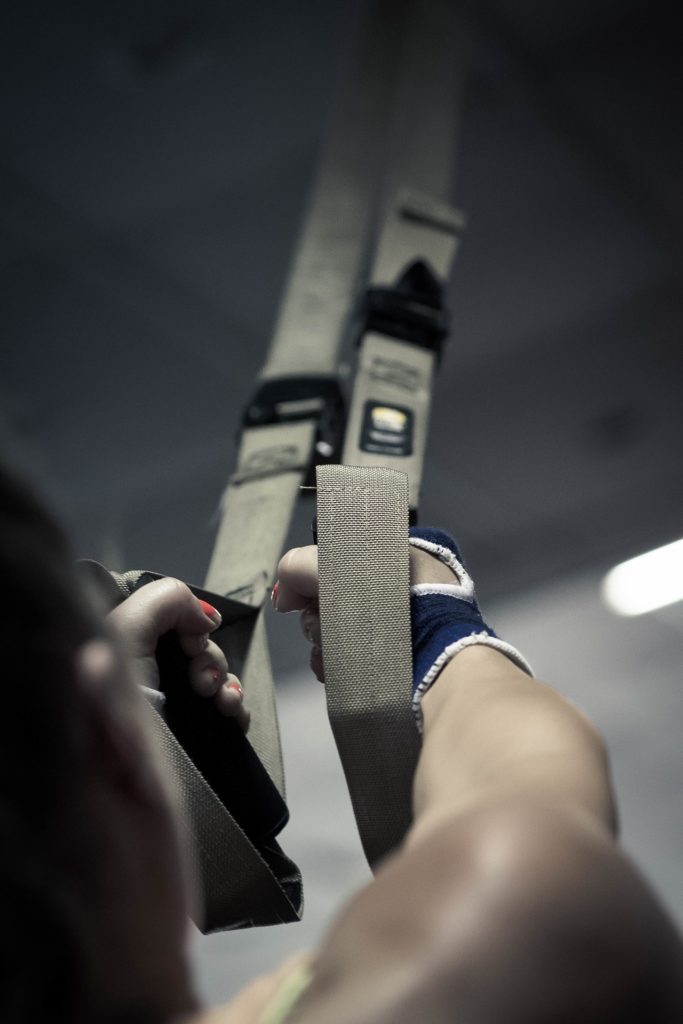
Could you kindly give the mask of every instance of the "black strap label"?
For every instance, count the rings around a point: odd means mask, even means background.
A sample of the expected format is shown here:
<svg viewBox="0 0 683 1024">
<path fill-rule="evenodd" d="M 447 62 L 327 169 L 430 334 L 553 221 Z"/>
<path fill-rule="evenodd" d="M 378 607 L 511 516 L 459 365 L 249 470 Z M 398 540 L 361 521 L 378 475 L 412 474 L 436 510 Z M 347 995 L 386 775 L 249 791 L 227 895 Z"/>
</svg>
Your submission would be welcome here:
<svg viewBox="0 0 683 1024">
<path fill-rule="evenodd" d="M 405 407 L 370 401 L 366 401 L 364 409 L 359 447 L 362 451 L 384 455 L 407 456 L 413 453 L 413 438 L 414 418 L 412 410 Z"/>
</svg>

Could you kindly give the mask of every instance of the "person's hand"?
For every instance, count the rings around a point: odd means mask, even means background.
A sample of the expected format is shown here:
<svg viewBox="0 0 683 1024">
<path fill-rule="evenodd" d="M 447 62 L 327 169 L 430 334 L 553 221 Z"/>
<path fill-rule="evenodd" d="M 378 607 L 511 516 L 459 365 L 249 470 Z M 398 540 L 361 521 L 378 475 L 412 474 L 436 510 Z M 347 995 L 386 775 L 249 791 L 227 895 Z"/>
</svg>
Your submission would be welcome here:
<svg viewBox="0 0 683 1024">
<path fill-rule="evenodd" d="M 311 646 L 310 667 L 320 681 L 324 683 L 324 677 L 318 595 L 318 550 L 315 544 L 289 550 L 280 560 L 278 568 L 278 580 L 273 589 L 272 602 L 277 611 L 285 613 L 299 610 L 302 629 Z M 436 583 L 441 584 L 458 582 L 452 571 L 427 551 L 412 547 L 409 552 L 411 585 Z"/>
<path fill-rule="evenodd" d="M 243 706 L 243 691 L 237 676 L 229 672 L 227 660 L 218 645 L 210 640 L 210 635 L 221 623 L 220 613 L 210 605 L 196 598 L 188 587 L 179 580 L 168 577 L 150 583 L 139 589 L 109 614 L 108 620 L 120 637 L 126 651 L 132 659 L 139 683 L 153 689 L 159 689 L 159 677 L 155 654 L 159 637 L 172 630 L 176 632 L 182 649 L 189 659 L 189 681 L 194 690 L 201 695 L 214 700 L 219 711 L 229 717 L 234 717 L 246 733 L 249 725 L 249 713 Z"/>
</svg>

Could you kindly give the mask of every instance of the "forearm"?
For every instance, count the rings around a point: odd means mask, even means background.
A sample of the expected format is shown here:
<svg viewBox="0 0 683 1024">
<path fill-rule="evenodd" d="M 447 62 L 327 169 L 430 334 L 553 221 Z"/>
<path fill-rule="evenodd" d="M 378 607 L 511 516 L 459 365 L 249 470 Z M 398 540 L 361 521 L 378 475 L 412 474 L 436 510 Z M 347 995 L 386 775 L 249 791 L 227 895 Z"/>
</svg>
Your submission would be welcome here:
<svg viewBox="0 0 683 1024">
<path fill-rule="evenodd" d="M 496 650 L 476 645 L 459 653 L 443 670 L 430 690 L 423 696 L 424 741 L 414 785 L 415 822 L 408 841 L 412 844 L 435 826 L 479 807 L 523 798 L 535 803 L 549 801 L 555 807 L 581 813 L 610 834 L 616 831 L 616 812 L 605 749 L 600 737 L 588 720 L 554 690 L 524 673 Z"/>
<path fill-rule="evenodd" d="M 298 1024 L 349 1024 L 411 1024 L 416 1020 L 446 1021 L 455 1017 L 482 1024 L 528 1020 L 570 1020 L 590 1024 L 624 1017 L 623 1007 L 675 1003 L 676 993 L 662 995 L 680 964 L 680 945 L 671 926 L 613 841 L 616 817 L 605 750 L 598 733 L 579 711 L 483 640 L 472 646 L 471 636 L 484 638 L 485 622 L 455 614 L 455 636 L 446 627 L 428 658 L 413 658 L 416 690 L 432 685 L 422 697 L 423 745 L 414 785 L 414 823 L 405 842 L 380 868 L 372 881 L 336 920 L 316 956 L 312 982 L 290 1018 Z M 454 572 L 424 552 L 411 550 L 412 586 L 451 585 Z M 423 623 L 428 640 L 413 619 L 413 651 L 429 653 L 429 622 Z M 468 602 L 475 615 L 479 612 L 472 594 L 459 597 L 455 612 Z M 466 640 L 458 652 L 449 651 L 453 638 Z M 441 652 L 452 658 L 438 673 Z M 283 610 L 294 606 L 286 592 Z"/>
</svg>

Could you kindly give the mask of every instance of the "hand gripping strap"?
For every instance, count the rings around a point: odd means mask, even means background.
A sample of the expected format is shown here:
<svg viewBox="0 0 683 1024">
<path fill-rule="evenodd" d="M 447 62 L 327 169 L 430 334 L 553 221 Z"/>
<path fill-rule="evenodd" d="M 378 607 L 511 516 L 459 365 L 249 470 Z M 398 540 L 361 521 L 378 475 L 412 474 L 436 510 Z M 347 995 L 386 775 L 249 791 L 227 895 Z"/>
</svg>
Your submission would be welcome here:
<svg viewBox="0 0 683 1024">
<path fill-rule="evenodd" d="M 199 889 L 192 917 L 203 932 L 296 921 L 301 917 L 303 906 L 302 880 L 296 865 L 286 857 L 274 838 L 250 839 L 165 720 L 164 694 L 143 688 L 149 705 L 146 722 L 161 759 L 160 771 L 171 789 L 179 811 L 180 824 L 186 839 L 185 845 Z M 258 684 L 248 690 L 248 699 L 255 719 L 269 710 L 266 698 L 273 700 L 268 687 L 267 654 L 263 632 L 263 613 L 195 587 L 192 592 L 217 605 L 223 616 L 223 626 L 212 635 L 232 663 L 238 663 L 243 683 L 254 678 Z M 133 571 L 113 574 L 94 561 L 79 562 L 83 577 L 107 610 L 129 596 L 145 577 L 160 578 L 156 573 Z M 277 785 L 280 757 L 275 718 L 275 731 L 265 729 L 256 754 Z M 226 752 L 226 772 L 230 762 Z"/>
<path fill-rule="evenodd" d="M 412 667 L 410 633 L 408 527 L 408 480 L 404 473 L 376 467 L 323 466 L 317 468 L 317 525 L 319 553 L 320 611 L 328 713 L 345 775 L 365 854 L 372 867 L 403 840 L 412 818 L 412 783 L 419 750 L 419 740 L 411 710 Z"/>
</svg>

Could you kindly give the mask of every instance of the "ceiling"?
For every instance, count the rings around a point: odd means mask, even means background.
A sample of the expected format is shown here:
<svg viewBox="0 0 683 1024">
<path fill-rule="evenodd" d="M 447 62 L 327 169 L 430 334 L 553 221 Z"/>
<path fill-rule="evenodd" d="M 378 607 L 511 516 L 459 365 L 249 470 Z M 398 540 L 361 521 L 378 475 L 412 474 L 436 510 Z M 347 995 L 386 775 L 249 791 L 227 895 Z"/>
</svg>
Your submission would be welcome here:
<svg viewBox="0 0 683 1024">
<path fill-rule="evenodd" d="M 5 10 L 0 38 L 0 258 L 3 276 L 0 388 L 2 446 L 39 478 L 71 527 L 77 550 L 119 568 L 145 565 L 198 581 L 208 561 L 216 506 L 234 457 L 238 420 L 266 351 L 333 87 L 335 60 L 349 5 L 341 0 L 247 3 L 176 0 L 81 4 L 34 0 Z M 483 596 L 502 597 L 591 566 L 598 568 L 680 535 L 683 493 L 681 478 L 683 329 L 680 63 L 672 3 L 473 0 L 458 5 L 472 45 L 455 194 L 469 221 L 451 287 L 454 332 L 437 381 L 421 517 L 449 528 L 459 537 Z M 305 510 L 296 528 L 305 539 Z"/>
</svg>

